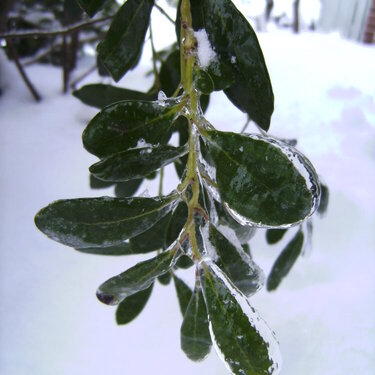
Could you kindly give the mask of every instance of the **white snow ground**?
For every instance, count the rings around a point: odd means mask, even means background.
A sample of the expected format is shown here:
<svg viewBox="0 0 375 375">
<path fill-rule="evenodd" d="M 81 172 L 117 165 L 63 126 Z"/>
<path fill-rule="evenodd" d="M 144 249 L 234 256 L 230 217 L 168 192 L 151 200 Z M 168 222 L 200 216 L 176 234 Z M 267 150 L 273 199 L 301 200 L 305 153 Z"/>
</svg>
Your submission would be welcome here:
<svg viewBox="0 0 375 375">
<path fill-rule="evenodd" d="M 97 112 L 71 97 L 60 95 L 61 78 L 59 69 L 33 65 L 28 72 L 45 98 L 39 105 L 33 102 L 16 72 L 2 59 L 1 63 L 9 86 L 0 100 L 0 294 L 0 373 L 6 375 L 99 375 L 103 374 L 224 375 L 228 372 L 214 352 L 202 363 L 196 364 L 186 359 L 179 347 L 179 330 L 181 319 L 173 286 L 156 286 L 150 301 L 141 315 L 127 327 L 116 327 L 113 309 L 98 302 L 95 297 L 95 289 L 101 282 L 133 265 L 144 256 L 117 258 L 81 254 L 48 239 L 35 228 L 32 218 L 39 209 L 56 199 L 111 194 L 111 190 L 93 191 L 89 189 L 87 167 L 96 160 L 81 147 L 81 133 L 86 123 Z M 314 219 L 313 250 L 308 257 L 299 259 L 289 276 L 275 293 L 261 292 L 252 299 L 252 303 L 275 331 L 280 343 L 283 356 L 283 375 L 372 375 L 375 370 L 375 238 L 374 234 L 375 132 L 375 81 L 373 71 L 375 64 L 375 49 L 342 40 L 336 35 L 303 34 L 298 36 L 287 33 L 273 32 L 259 35 L 274 87 L 276 106 L 270 133 L 282 137 L 296 137 L 299 141 L 298 148 L 308 156 L 330 189 L 330 201 L 327 216 Z M 213 96 L 207 117 L 218 129 L 240 131 L 246 117 L 234 108 L 224 95 Z M 252 244 L 255 259 L 268 272 L 282 246 L 266 247 L 263 232 L 259 230 Z M 132 88 L 147 87 L 151 83 L 143 74 L 149 66 L 149 52 L 145 52 L 140 69 L 128 75 L 122 83 Z M 165 190 L 174 188 L 176 180 L 170 176 Z M 141 190 L 148 188 L 151 194 L 156 190 L 144 185 Z M 97 77 L 91 76 L 90 81 L 97 82 Z"/>
</svg>

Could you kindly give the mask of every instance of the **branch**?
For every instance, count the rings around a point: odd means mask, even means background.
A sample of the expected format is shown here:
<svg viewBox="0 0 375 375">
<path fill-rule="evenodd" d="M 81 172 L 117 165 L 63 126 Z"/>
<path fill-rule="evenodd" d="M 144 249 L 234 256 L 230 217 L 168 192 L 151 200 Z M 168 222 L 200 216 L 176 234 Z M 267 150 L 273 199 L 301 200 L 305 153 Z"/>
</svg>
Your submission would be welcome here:
<svg viewBox="0 0 375 375">
<path fill-rule="evenodd" d="M 162 14 L 172 23 L 173 23 L 174 26 L 175 22 L 166 12 L 166 11 L 157 4 L 154 4 L 154 5 L 160 12 Z"/>
<path fill-rule="evenodd" d="M 77 23 L 65 28 L 58 30 L 51 31 L 47 30 L 37 30 L 21 32 L 12 32 L 0 33 L 0 39 L 24 38 L 47 37 L 69 34 L 69 33 L 83 29 L 97 23 L 102 23 L 112 19 L 115 16 L 108 16 L 86 21 Z"/>
</svg>

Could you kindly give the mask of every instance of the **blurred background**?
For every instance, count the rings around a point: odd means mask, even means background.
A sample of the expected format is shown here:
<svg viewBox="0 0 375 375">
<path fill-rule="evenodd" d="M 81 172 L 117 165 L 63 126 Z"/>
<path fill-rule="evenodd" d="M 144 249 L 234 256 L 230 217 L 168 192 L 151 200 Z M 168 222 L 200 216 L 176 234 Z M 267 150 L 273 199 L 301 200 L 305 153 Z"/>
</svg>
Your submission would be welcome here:
<svg viewBox="0 0 375 375">
<path fill-rule="evenodd" d="M 90 189 L 88 167 L 97 159 L 83 150 L 80 133 L 99 109 L 87 106 L 71 95 L 72 91 L 88 83 L 115 84 L 97 61 L 95 49 L 114 13 L 122 3 L 108 0 L 106 7 L 90 22 L 73 0 L 24 1 L 1 0 L 0 11 L 0 375 L 39 375 L 160 374 L 167 375 L 184 374 L 226 375 L 228 371 L 213 351 L 203 363 L 193 363 L 180 351 L 179 331 L 182 320 L 173 285 L 165 287 L 157 283 L 147 307 L 134 322 L 122 327 L 116 326 L 113 308 L 101 304 L 95 297 L 96 287 L 108 278 L 125 270 L 148 256 L 109 257 L 81 254 L 48 239 L 35 228 L 32 218 L 40 208 L 57 199 L 90 196 L 114 195 L 113 188 Z M 375 370 L 375 82 L 375 0 L 235 0 L 234 2 L 256 30 L 268 67 L 275 95 L 275 109 L 269 133 L 279 138 L 297 140 L 297 146 L 311 161 L 329 190 L 329 204 L 325 215 L 313 217 L 312 244 L 297 261 L 291 272 L 275 292 L 260 291 L 250 301 L 276 333 L 283 357 L 282 375 L 373 375 Z M 157 51 L 167 50 L 175 41 L 175 1 L 158 0 L 152 14 L 153 41 Z M 247 119 L 222 93 L 213 93 L 205 116 L 219 130 L 241 131 Z M 153 84 L 151 43 L 148 37 L 139 64 L 119 82 L 119 86 L 146 92 Z M 270 246 L 265 242 L 265 230 L 259 230 L 250 243 L 254 259 L 268 274 L 276 257 L 294 234 L 293 230 L 278 244 Z M 174 189 L 179 181 L 172 165 L 165 172 L 164 194 Z M 136 195 L 157 195 L 157 181 L 144 180 Z M 178 273 L 189 285 L 194 284 L 190 270 Z M 256 129 L 251 123 L 246 131 L 255 133 Z"/>
</svg>

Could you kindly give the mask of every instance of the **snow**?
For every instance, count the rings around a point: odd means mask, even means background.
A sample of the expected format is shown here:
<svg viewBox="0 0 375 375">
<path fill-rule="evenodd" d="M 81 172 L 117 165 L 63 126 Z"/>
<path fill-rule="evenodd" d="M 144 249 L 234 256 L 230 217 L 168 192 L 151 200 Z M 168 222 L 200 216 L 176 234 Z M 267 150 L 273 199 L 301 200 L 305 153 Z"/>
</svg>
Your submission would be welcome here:
<svg viewBox="0 0 375 375">
<path fill-rule="evenodd" d="M 148 256 L 103 257 L 78 253 L 48 239 L 35 228 L 32 218 L 40 208 L 56 199 L 113 194 L 111 188 L 99 191 L 89 190 L 87 168 L 98 159 L 84 151 L 81 142 L 81 134 L 86 123 L 97 112 L 70 96 L 61 94 L 61 72 L 56 67 L 32 66 L 27 71 L 45 99 L 39 104 L 34 103 L 14 69 L 0 54 L 1 72 L 8 83 L 0 99 L 0 170 L 2 178 L 0 186 L 0 299 L 0 374 L 77 375 L 121 374 L 226 375 L 227 371 L 214 352 L 204 362 L 196 364 L 186 359 L 180 348 L 179 330 L 182 320 L 173 286 L 156 285 L 148 304 L 140 316 L 128 326 L 116 327 L 113 309 L 100 303 L 95 299 L 95 290 L 103 282 Z M 343 40 L 336 36 L 305 33 L 298 36 L 279 31 L 259 35 L 274 87 L 276 106 L 270 132 L 278 138 L 298 138 L 297 148 L 307 155 L 330 189 L 330 203 L 325 218 L 314 217 L 313 250 L 309 257 L 301 258 L 276 292 L 262 291 L 251 298 L 251 303 L 276 333 L 283 357 L 283 375 L 312 375 L 373 374 L 375 366 L 375 259 L 374 250 L 375 118 L 374 83 L 375 49 Z M 247 117 L 234 108 L 222 94 L 214 94 L 206 118 L 219 129 L 240 131 Z M 277 255 L 294 233 L 291 229 L 280 245 L 266 246 L 262 229 L 250 242 L 255 261 L 268 273 Z M 140 66 L 120 83 L 130 88 L 150 87 L 153 81 L 144 74 L 150 67 L 147 45 Z M 164 192 L 172 191 L 177 182 L 171 168 L 167 168 Z M 140 195 L 146 188 L 153 196 L 158 188 L 147 180 L 140 189 Z M 194 276 L 189 269 L 182 276 L 192 281 Z M 99 78 L 92 74 L 86 82 L 97 82 Z"/>
<path fill-rule="evenodd" d="M 212 48 L 207 35 L 206 30 L 202 29 L 195 32 L 194 35 L 196 37 L 198 44 L 198 48 L 197 53 L 199 64 L 202 68 L 207 68 L 210 64 L 212 61 L 216 59 L 216 54 Z"/>
</svg>

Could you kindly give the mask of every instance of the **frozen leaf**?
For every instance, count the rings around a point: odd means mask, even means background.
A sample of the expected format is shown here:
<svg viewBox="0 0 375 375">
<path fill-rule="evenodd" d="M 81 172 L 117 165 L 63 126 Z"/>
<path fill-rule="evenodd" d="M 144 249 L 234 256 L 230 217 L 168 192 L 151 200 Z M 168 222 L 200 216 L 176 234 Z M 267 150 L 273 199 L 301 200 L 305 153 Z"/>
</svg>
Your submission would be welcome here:
<svg viewBox="0 0 375 375">
<path fill-rule="evenodd" d="M 115 81 L 119 81 L 124 74 L 136 66 L 140 58 L 145 37 L 149 24 L 151 11 L 154 4 L 154 0 L 127 0 L 123 6 L 118 10 L 104 39 L 99 44 L 97 48 L 98 53 L 102 61 L 111 74 Z"/>
<path fill-rule="evenodd" d="M 320 184 L 321 190 L 321 197 L 318 209 L 317 210 L 320 215 L 324 215 L 326 213 L 329 201 L 329 189 L 326 185 L 322 184 Z"/>
<path fill-rule="evenodd" d="M 35 218 L 36 226 L 45 234 L 52 239 L 66 245 L 77 248 L 103 247 L 116 246 L 124 243 L 127 239 L 142 233 L 171 211 L 177 203 L 178 195 L 172 194 L 162 198 L 112 198 L 108 197 L 94 198 L 82 198 L 57 201 L 39 211 Z"/>
<path fill-rule="evenodd" d="M 209 155 L 213 163 L 218 190 L 221 198 L 232 217 L 242 224 L 252 225 L 260 227 L 288 227 L 301 222 L 315 211 L 320 193 L 318 177 L 311 163 L 300 153 L 295 149 L 271 138 L 257 135 L 242 135 L 234 133 L 211 130 L 205 130 Z"/>
<path fill-rule="evenodd" d="M 155 257 L 137 264 L 131 268 L 117 276 L 113 277 L 102 284 L 98 289 L 96 294 L 99 300 L 105 304 L 116 305 L 129 296 L 147 288 L 152 284 L 157 277 L 169 271 L 174 265 L 178 256 L 178 252 L 174 249 L 172 249 L 161 253 Z"/>
<path fill-rule="evenodd" d="M 116 321 L 118 325 L 123 325 L 127 324 L 133 320 L 141 313 L 148 301 L 150 297 L 154 284 L 152 283 L 148 288 L 140 291 L 124 299 L 118 306 L 116 312 Z"/>
<path fill-rule="evenodd" d="M 122 255 L 128 255 L 137 253 L 133 250 L 128 242 L 123 242 L 125 243 L 114 246 L 103 247 L 81 248 L 76 248 L 77 251 L 90 254 L 103 255 L 115 256 Z"/>
<path fill-rule="evenodd" d="M 272 268 L 269 276 L 267 282 L 267 290 L 270 291 L 274 290 L 278 287 L 282 280 L 289 272 L 297 259 L 301 253 L 304 241 L 304 237 L 303 233 L 300 229 L 292 240 L 288 244 L 279 256 L 275 262 Z"/>
<path fill-rule="evenodd" d="M 201 361 L 208 355 L 211 349 L 212 343 L 210 336 L 206 306 L 200 286 L 196 284 L 196 286 L 186 310 L 181 328 L 181 347 L 188 358 L 194 361 Z"/>
<path fill-rule="evenodd" d="M 90 167 L 89 171 L 101 180 L 121 182 L 136 179 L 141 179 L 160 168 L 171 163 L 178 158 L 186 154 L 189 151 L 187 145 L 179 147 L 175 147 L 167 145 L 161 145 L 157 146 L 150 146 L 127 150 L 116 153 L 105 158 Z"/>
<path fill-rule="evenodd" d="M 280 241 L 283 237 L 287 230 L 288 229 L 268 229 L 266 232 L 266 240 L 268 244 L 274 244 Z"/>
<path fill-rule="evenodd" d="M 116 197 L 120 198 L 129 197 L 135 194 L 139 188 L 142 183 L 143 179 L 135 179 L 129 181 L 118 183 L 115 186 L 115 193 Z"/>
<path fill-rule="evenodd" d="M 186 283 L 179 278 L 174 274 L 173 273 L 173 278 L 177 295 L 179 303 L 179 305 L 182 315 L 184 316 L 192 296 L 192 291 L 186 284 Z"/>
<path fill-rule="evenodd" d="M 172 133 L 174 117 L 176 116 L 178 100 L 167 100 L 163 106 L 156 102 L 130 101 L 124 101 L 116 103 L 106 107 L 90 121 L 83 134 L 83 142 L 86 149 L 91 153 L 101 158 L 109 156 L 116 153 L 147 144 L 163 144 L 167 143 Z"/>
<path fill-rule="evenodd" d="M 237 375 L 245 375 L 278 374 L 280 370 L 280 355 L 278 345 L 273 333 L 267 325 L 249 304 L 247 299 L 237 291 L 234 286 L 214 264 L 207 264 L 203 262 L 200 269 L 200 279 L 209 317 L 211 338 L 218 354 L 226 364 L 231 373 Z"/>
</svg>

